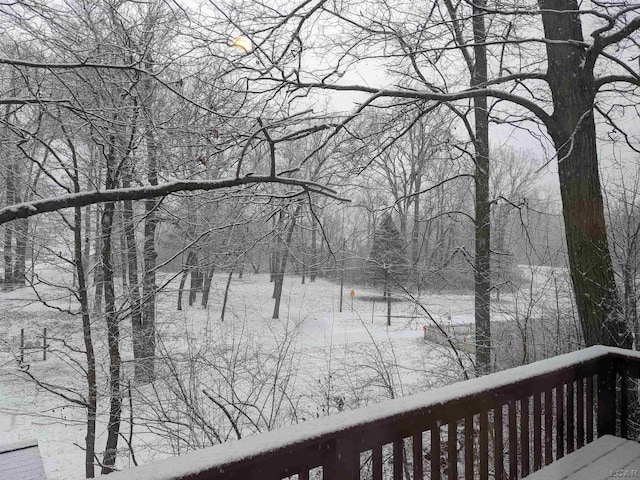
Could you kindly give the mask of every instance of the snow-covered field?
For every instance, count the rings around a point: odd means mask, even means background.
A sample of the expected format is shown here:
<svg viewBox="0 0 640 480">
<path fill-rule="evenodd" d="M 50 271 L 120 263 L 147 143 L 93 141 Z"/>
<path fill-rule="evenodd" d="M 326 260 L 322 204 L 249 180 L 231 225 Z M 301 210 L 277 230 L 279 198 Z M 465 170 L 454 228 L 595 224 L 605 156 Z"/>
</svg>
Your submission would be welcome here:
<svg viewBox="0 0 640 480">
<path fill-rule="evenodd" d="M 131 404 L 128 397 L 131 359 L 130 327 L 124 320 L 121 325 L 125 393 L 119 467 L 134 465 L 125 441 L 133 430 L 132 450 L 139 463 L 211 444 L 220 440 L 254 433 L 456 381 L 462 377 L 460 364 L 470 366 L 466 353 L 458 360 L 451 350 L 423 340 L 423 325 L 433 329 L 433 320 L 460 334 L 472 336 L 473 295 L 423 293 L 419 298 L 422 308 L 406 298 L 392 303 L 392 326 L 386 326 L 386 305 L 377 291 L 344 285 L 343 312 L 339 312 L 340 286 L 322 279 L 302 285 L 299 277 L 286 276 L 279 320 L 272 320 L 273 298 L 268 275 L 246 275 L 232 280 L 224 323 L 219 320 L 227 274 L 215 275 L 207 310 L 198 302 L 182 311 L 177 311 L 177 282 L 175 278 L 159 296 L 157 305 L 158 325 L 158 379 L 153 385 L 131 386 Z M 34 342 L 46 326 L 51 345 L 46 362 L 40 349 L 26 355 L 30 373 L 43 382 L 68 388 L 64 393 L 72 399 L 79 399 L 85 392 L 80 318 L 56 310 L 76 307 L 73 299 L 63 290 L 41 284 L 37 292 L 51 307 L 44 306 L 30 287 L 0 294 L 0 443 L 37 437 L 50 480 L 84 478 L 84 409 L 36 387 L 17 366 L 21 327 L 27 342 Z M 100 413 L 96 451 L 100 453 L 106 439 L 105 424 L 107 406 L 106 383 L 107 363 L 104 326 L 98 318 L 92 327 L 97 348 L 100 389 Z M 495 320 L 508 320 L 518 300 L 514 295 L 505 295 L 496 303 Z M 355 290 L 353 303 L 348 292 Z"/>
</svg>

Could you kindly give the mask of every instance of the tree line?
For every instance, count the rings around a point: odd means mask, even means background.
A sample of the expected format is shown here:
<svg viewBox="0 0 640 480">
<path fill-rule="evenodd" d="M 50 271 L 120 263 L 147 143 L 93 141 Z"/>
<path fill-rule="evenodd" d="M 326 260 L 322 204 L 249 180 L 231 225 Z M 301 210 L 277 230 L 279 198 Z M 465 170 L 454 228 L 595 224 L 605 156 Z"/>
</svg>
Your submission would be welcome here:
<svg viewBox="0 0 640 480">
<path fill-rule="evenodd" d="M 438 1 L 418 5 L 372 0 L 354 5 L 307 0 L 293 7 L 249 1 L 208 4 L 204 8 L 161 1 L 142 3 L 119 0 L 44 3 L 36 0 L 1 6 L 0 15 L 6 28 L 1 44 L 0 72 L 2 119 L 0 138 L 3 242 L 3 283 L 8 289 L 39 282 L 38 260 L 46 257 L 73 275 L 77 314 L 82 320 L 85 392 L 69 400 L 87 410 L 86 477 L 94 476 L 98 380 L 96 367 L 96 320 L 105 326 L 108 363 L 109 416 L 106 447 L 99 463 L 104 474 L 114 470 L 119 440 L 123 397 L 121 348 L 123 319 L 132 333 L 136 382 L 144 384 L 156 379 L 156 300 L 164 285 L 157 273 L 172 262 L 181 262 L 177 310 L 195 303 L 198 291 L 205 309 L 215 269 L 225 271 L 229 283 L 251 265 L 255 272 L 268 263 L 274 287 L 274 318 L 279 318 L 284 275 L 294 268 L 311 282 L 330 265 L 335 273 L 348 252 L 381 274 L 385 293 L 401 279 L 417 289 L 450 279 L 456 265 L 474 278 L 477 374 L 491 371 L 491 294 L 508 281 L 509 230 L 528 221 L 555 222 L 550 200 L 534 191 L 540 169 L 529 156 L 499 147 L 498 125 L 538 138 L 547 153 L 542 162 L 557 164 L 561 201 L 562 229 L 579 322 L 585 346 L 601 343 L 631 348 L 637 327 L 635 300 L 636 243 L 635 186 L 623 186 L 606 205 L 600 176 L 599 133 L 604 131 L 633 152 L 639 149 L 626 121 L 637 99 L 640 77 L 634 51 L 640 27 L 639 6 L 631 2 L 579 4 L 574 0 L 499 3 Z M 347 92 L 356 100 L 346 110 L 322 105 Z M 607 204 L 626 207 L 624 220 L 607 221 Z M 252 50 L 234 48 L 229 40 L 239 33 L 252 41 Z M 65 388 L 48 385 L 47 389 L 64 398 Z M 614 275 L 623 270 L 621 291 Z M 379 65 L 384 75 L 367 75 Z M 183 297 L 190 272 L 189 298 Z M 368 76 L 359 83 L 353 72 Z"/>
</svg>

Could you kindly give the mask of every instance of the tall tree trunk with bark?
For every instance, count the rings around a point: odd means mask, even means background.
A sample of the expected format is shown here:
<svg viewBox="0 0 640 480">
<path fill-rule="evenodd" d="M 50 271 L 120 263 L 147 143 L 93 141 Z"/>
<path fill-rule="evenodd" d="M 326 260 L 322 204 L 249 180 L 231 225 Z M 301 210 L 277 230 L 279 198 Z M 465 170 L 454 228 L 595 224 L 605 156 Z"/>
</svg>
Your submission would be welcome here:
<svg viewBox="0 0 640 480">
<path fill-rule="evenodd" d="M 182 303 L 182 299 L 184 290 L 185 283 L 189 273 L 189 269 L 185 269 L 182 273 L 182 276 L 180 282 L 178 291 L 177 310 L 180 311 L 183 309 Z"/>
<path fill-rule="evenodd" d="M 318 265 L 317 242 L 316 235 L 317 237 L 317 221 L 315 217 L 311 217 L 311 261 L 309 274 L 311 283 L 315 283 L 316 279 Z"/>
<path fill-rule="evenodd" d="M 87 384 L 87 399 L 85 404 L 87 411 L 85 446 L 85 478 L 93 478 L 95 474 L 95 450 L 97 407 L 97 386 L 95 354 L 92 336 L 89 299 L 85 273 L 85 260 L 83 252 L 83 245 L 85 241 L 82 236 L 83 230 L 82 207 L 76 206 L 74 210 L 74 224 L 73 228 L 74 236 L 74 264 L 77 280 L 77 297 L 80 303 L 83 337 L 86 363 L 85 376 Z M 77 152 L 73 143 L 69 138 L 66 129 L 61 127 L 67 138 L 67 142 L 70 148 L 73 165 L 73 173 L 72 177 L 74 192 L 78 194 L 81 190 L 80 185 Z M 85 222 L 85 236 L 89 235 L 90 222 Z M 90 215 L 90 209 L 85 212 Z"/>
<path fill-rule="evenodd" d="M 485 374 L 491 371 L 490 285 L 490 241 L 491 233 L 489 187 L 490 166 L 489 153 L 489 119 L 487 97 L 475 97 L 474 102 L 475 134 L 474 144 L 475 150 L 475 257 L 474 274 L 475 296 L 476 360 L 476 369 L 479 374 Z M 474 57 L 475 61 L 471 79 L 471 87 L 487 84 L 487 55 L 485 42 L 486 38 L 484 11 L 486 0 L 478 0 L 473 6 Z"/>
<path fill-rule="evenodd" d="M 137 383 L 144 379 L 143 368 L 141 364 L 144 353 L 143 345 L 144 341 L 142 322 L 141 302 L 139 284 L 137 246 L 134 221 L 133 202 L 126 199 L 123 203 L 123 210 L 124 232 L 126 244 L 126 250 L 128 277 L 128 293 L 131 312 L 132 337 L 134 361 L 134 377 Z M 131 186 L 132 166 L 130 162 L 123 171 L 122 180 L 122 185 L 125 189 Z"/>
<path fill-rule="evenodd" d="M 191 273 L 190 285 L 188 303 L 191 307 L 195 302 L 197 297 L 197 293 L 199 289 L 201 274 L 200 270 L 197 266 L 197 259 L 194 254 L 194 266 L 192 266 L 190 271 Z"/>
<path fill-rule="evenodd" d="M 78 280 L 78 298 L 80 302 L 82 321 L 83 337 L 85 349 L 85 356 L 87 364 L 85 375 L 87 383 L 87 415 L 85 445 L 85 478 L 93 478 L 95 474 L 94 462 L 95 458 L 96 421 L 97 409 L 97 389 L 95 356 L 93 344 L 89 302 L 85 274 L 83 252 L 82 223 L 82 207 L 75 207 L 74 212 L 74 263 Z M 74 155 L 74 192 L 80 192 L 80 187 L 77 170 L 77 164 Z M 87 237 L 89 232 L 84 232 Z"/>
<path fill-rule="evenodd" d="M 5 224 L 4 229 L 3 259 L 4 275 L 3 282 L 6 287 L 10 287 L 13 283 L 13 240 L 14 224 Z M 15 191 L 13 173 L 13 169 L 10 164 L 5 171 L 5 201 L 6 205 L 11 205 L 15 203 Z"/>
<path fill-rule="evenodd" d="M 414 209 L 413 212 L 413 224 L 411 242 L 411 249 L 412 261 L 411 270 L 414 284 L 419 287 L 420 285 L 420 267 L 419 269 L 421 247 L 419 239 L 420 225 L 420 195 L 415 195 L 412 200 Z M 422 176 L 420 171 L 415 173 L 414 184 L 414 192 L 420 192 Z"/>
<path fill-rule="evenodd" d="M 545 37 L 550 41 L 546 43 L 548 62 L 547 80 L 552 94 L 554 110 L 548 129 L 556 147 L 569 265 L 580 323 L 586 346 L 600 344 L 631 347 L 631 336 L 625 325 L 616 286 L 613 267 L 607 240 L 603 202 L 598 167 L 596 131 L 593 110 L 596 87 L 593 70 L 596 59 L 582 46 L 584 42 L 578 4 L 575 0 L 540 0 Z"/>
<path fill-rule="evenodd" d="M 182 310 L 182 301 L 186 280 L 189 274 L 197 263 L 197 259 L 195 254 L 192 250 L 188 251 L 186 260 L 183 268 L 183 272 L 179 287 L 178 294 L 178 299 L 177 310 Z"/>
<path fill-rule="evenodd" d="M 112 232 L 115 202 L 106 202 L 104 206 L 101 225 L 102 253 L 102 274 L 105 311 L 105 317 L 107 328 L 109 359 L 109 385 L 110 407 L 107 429 L 107 438 L 102 465 L 102 475 L 114 471 L 121 418 L 121 361 L 119 349 L 119 325 L 115 305 L 114 273 L 112 263 Z M 113 172 L 114 156 L 113 148 L 114 141 L 112 136 L 112 145 L 111 150 L 107 156 L 107 163 L 106 186 L 108 190 L 116 187 L 115 173 Z"/>
<path fill-rule="evenodd" d="M 3 251 L 4 276 L 3 283 L 6 287 L 10 287 L 13 283 L 13 249 L 12 245 L 13 229 L 13 225 L 8 224 L 4 227 L 5 229 Z M 8 189 L 6 195 L 7 201 L 10 197 Z"/>
<path fill-rule="evenodd" d="M 287 230 L 286 240 L 283 241 L 279 236 L 278 239 L 280 246 L 278 250 L 280 251 L 276 268 L 276 274 L 274 284 L 274 297 L 275 301 L 274 306 L 273 319 L 279 319 L 281 298 L 282 294 L 284 278 L 289 254 L 288 255 L 287 247 L 291 242 L 296 223 L 296 220 L 301 208 L 301 204 L 297 206 Z"/>
<path fill-rule="evenodd" d="M 221 322 L 224 322 L 225 315 L 228 298 L 228 294 L 230 289 L 230 285 L 232 280 L 232 277 L 234 272 L 234 268 L 233 266 L 229 272 L 225 290 L 223 298 L 222 309 L 220 318 Z"/>
<path fill-rule="evenodd" d="M 307 265 L 308 261 L 307 254 L 307 249 L 305 244 L 304 231 L 302 228 L 300 236 L 300 241 L 301 249 L 300 256 L 302 260 L 301 265 L 301 284 L 305 284 L 307 273 Z"/>
<path fill-rule="evenodd" d="M 25 285 L 26 281 L 26 258 L 29 224 L 28 219 L 15 220 L 15 260 L 12 277 L 14 285 Z M 18 202 L 23 200 L 16 199 Z"/>
<path fill-rule="evenodd" d="M 101 222 L 103 209 L 101 205 L 97 205 L 95 213 L 95 217 L 96 223 L 95 227 L 96 237 L 94 248 L 94 257 L 95 261 L 94 266 L 94 286 L 95 284 L 93 311 L 97 315 L 102 313 L 103 281 L 102 255 L 101 254 L 102 250 L 101 235 L 98 235 L 98 232 L 101 232 Z"/>
<path fill-rule="evenodd" d="M 10 109 L 10 105 L 6 105 L 4 115 L 4 126 L 2 130 L 2 135 L 0 139 L 0 154 L 2 157 L 0 165 L 4 167 L 2 172 L 4 179 L 4 197 L 5 205 L 9 206 L 16 203 L 16 168 L 14 155 L 11 148 L 11 132 L 9 127 L 12 114 Z M 14 224 L 4 224 L 4 230 L 3 253 L 3 264 L 4 274 L 3 283 L 5 287 L 9 287 L 13 285 L 14 260 L 13 259 L 13 242 Z"/>
<path fill-rule="evenodd" d="M 473 99 L 475 127 L 473 132 L 468 133 L 472 136 L 475 153 L 474 157 L 475 167 L 474 175 L 475 191 L 475 216 L 474 221 L 475 237 L 474 285 L 475 297 L 474 310 L 475 314 L 476 372 L 480 375 L 487 373 L 491 370 L 490 290 L 491 286 L 490 273 L 490 238 L 491 234 L 489 188 L 490 163 L 489 156 L 489 122 L 487 98 L 480 96 Z M 472 89 L 484 86 L 487 81 L 487 58 L 485 18 L 486 0 L 479 0 L 473 4 L 473 56 L 466 47 L 461 24 L 456 12 L 456 8 L 450 0 L 444 0 L 451 17 L 455 37 L 462 53 L 471 77 L 470 84 Z"/>
<path fill-rule="evenodd" d="M 143 298 L 142 323 L 144 339 L 143 348 L 143 369 L 144 381 L 149 382 L 155 380 L 155 352 L 156 340 L 155 336 L 156 330 L 155 308 L 156 300 L 156 261 L 157 257 L 156 246 L 156 233 L 159 221 L 157 216 L 158 200 L 149 198 L 145 203 L 144 243 L 143 256 L 144 271 L 143 278 Z M 151 185 L 158 185 L 158 146 L 151 122 L 147 126 L 146 140 L 147 144 L 147 179 Z"/>
<path fill-rule="evenodd" d="M 274 235 L 270 242 L 271 246 L 269 259 L 270 263 L 270 281 L 274 283 L 272 298 L 277 300 L 278 296 L 278 278 L 280 273 L 279 271 L 281 263 L 281 257 L 283 256 L 285 248 L 280 231 L 284 224 L 285 213 L 282 208 L 279 213 L 277 223 L 275 223 L 275 215 L 274 218 Z M 279 304 L 278 300 L 275 302 Z"/>
<path fill-rule="evenodd" d="M 279 244 L 284 243 L 282 239 L 278 237 L 277 242 L 277 250 L 274 254 L 275 261 L 272 262 L 272 266 L 273 272 L 272 272 L 274 287 L 272 296 L 274 300 L 274 309 L 272 317 L 274 320 L 279 318 L 281 298 L 283 286 L 284 278 L 288 255 L 284 248 Z"/>
<path fill-rule="evenodd" d="M 279 261 L 279 251 L 280 245 L 278 236 L 274 235 L 270 242 L 269 255 L 269 264 L 270 282 L 275 282 L 276 280 Z M 279 218 L 277 223 L 274 215 L 273 222 L 273 231 L 276 232 L 282 222 L 283 213 L 280 210 Z M 274 290 L 272 295 L 272 299 L 276 297 L 276 287 L 274 283 Z"/>
<path fill-rule="evenodd" d="M 210 267 L 205 273 L 204 276 L 203 291 L 201 303 L 202 307 L 206 309 L 208 305 L 210 291 L 213 277 L 214 273 L 214 267 Z"/>
</svg>

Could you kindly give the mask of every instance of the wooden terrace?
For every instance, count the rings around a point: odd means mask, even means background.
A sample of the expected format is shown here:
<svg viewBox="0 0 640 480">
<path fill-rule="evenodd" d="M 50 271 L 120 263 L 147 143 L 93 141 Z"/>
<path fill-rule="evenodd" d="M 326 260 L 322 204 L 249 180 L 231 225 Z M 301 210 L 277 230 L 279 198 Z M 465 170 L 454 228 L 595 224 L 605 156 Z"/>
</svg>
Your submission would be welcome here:
<svg viewBox="0 0 640 480">
<path fill-rule="evenodd" d="M 109 475 L 110 480 L 134 479 L 139 480 L 211 479 L 230 480 L 328 479 L 335 480 L 374 479 L 412 480 L 419 479 L 520 479 L 531 475 L 532 479 L 570 478 L 585 479 L 632 477 L 640 456 L 640 445 L 625 440 L 628 430 L 628 399 L 619 392 L 628 390 L 629 379 L 640 377 L 640 352 L 600 346 L 586 349 L 421 393 L 306 422 Z M 604 476 L 594 476 L 597 470 Z"/>
</svg>

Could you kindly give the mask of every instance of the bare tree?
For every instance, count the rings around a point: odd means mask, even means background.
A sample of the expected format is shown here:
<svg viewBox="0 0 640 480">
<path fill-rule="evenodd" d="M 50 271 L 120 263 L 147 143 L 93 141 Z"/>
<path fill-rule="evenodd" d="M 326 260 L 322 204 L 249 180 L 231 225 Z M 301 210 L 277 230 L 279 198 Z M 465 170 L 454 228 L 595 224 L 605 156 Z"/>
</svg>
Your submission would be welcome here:
<svg viewBox="0 0 640 480">
<path fill-rule="evenodd" d="M 640 179 L 637 171 L 631 174 L 628 169 L 619 163 L 617 171 L 618 180 L 609 180 L 608 193 L 606 197 L 608 232 L 614 261 L 616 266 L 615 271 L 621 283 L 623 299 L 623 309 L 626 323 L 632 330 L 636 339 L 635 348 L 640 348 L 637 340 L 640 332 L 637 311 L 637 283 L 636 279 L 638 268 L 640 241 L 640 225 L 638 211 L 638 195 L 640 191 Z"/>
<path fill-rule="evenodd" d="M 363 94 L 365 98 L 355 114 L 388 98 L 409 105 L 422 105 L 426 102 L 444 102 L 458 109 L 465 107 L 461 100 L 487 98 L 493 103 L 475 103 L 476 127 L 486 128 L 485 113 L 491 111 L 493 119 L 526 129 L 531 122 L 544 129 L 553 143 L 558 164 L 570 268 L 578 313 L 587 345 L 598 343 L 626 346 L 631 344 L 622 319 L 607 242 L 598 165 L 595 110 L 616 130 L 622 129 L 615 119 L 615 112 L 607 106 L 607 88 L 614 87 L 632 96 L 640 84 L 630 50 L 624 50 L 640 27 L 639 7 L 633 4 L 580 6 L 575 0 L 542 0 L 537 4 L 504 8 L 495 8 L 476 3 L 457 14 L 462 27 L 471 29 L 473 41 L 452 47 L 445 34 L 450 24 L 437 8 L 421 13 L 373 0 L 372 5 L 382 5 L 387 15 L 381 20 L 368 14 L 365 8 L 314 2 L 300 5 L 294 20 L 275 24 L 271 38 L 278 38 L 271 49 L 255 48 L 265 75 L 295 91 L 345 91 Z M 380 44 L 391 58 L 392 76 L 407 78 L 406 86 L 390 87 L 388 79 L 381 85 L 350 84 L 341 80 L 343 73 L 379 56 Z M 311 37 L 287 33 L 288 28 L 300 33 L 312 20 L 315 28 L 306 30 L 317 35 L 320 22 L 330 19 L 335 24 L 324 46 L 337 58 L 322 72 L 314 71 L 309 61 L 314 49 L 304 49 Z M 467 89 L 451 89 L 459 72 L 443 66 L 467 47 L 477 50 L 473 66 L 473 85 Z M 478 170 L 487 171 L 485 143 L 477 137 Z M 585 15 L 597 19 L 587 42 L 581 32 L 587 24 L 581 20 Z M 488 259 L 488 240 L 479 242 L 476 260 Z M 479 212 L 476 222 L 478 228 L 488 229 L 489 215 Z M 484 19 L 491 16 L 493 29 L 483 32 Z M 481 315 L 480 338 L 487 324 L 488 315 Z M 480 183 L 475 192 L 484 198 L 488 193 Z M 487 269 L 476 264 L 476 274 L 481 277 Z M 523 54 L 532 60 L 522 67 Z M 488 308 L 489 303 L 480 298 L 481 308 Z M 622 49 L 622 55 L 611 54 L 614 49 Z M 485 53 L 492 63 L 483 65 Z M 483 208 L 484 201 L 477 201 L 476 208 Z M 603 105 L 594 107 L 596 96 Z M 507 25 L 506 29 L 498 29 L 498 24 Z M 294 73 L 281 65 L 290 65 Z"/>
<path fill-rule="evenodd" d="M 496 293 L 499 300 L 500 289 L 509 281 L 509 266 L 514 260 L 514 252 L 510 251 L 510 243 L 509 228 L 529 228 L 528 224 L 523 226 L 523 215 L 517 215 L 529 206 L 529 201 L 534 199 L 534 191 L 538 174 L 535 162 L 531 156 L 516 151 L 510 148 L 503 147 L 494 149 L 494 163 L 490 178 L 490 189 L 492 205 L 493 264 L 492 273 L 493 283 L 492 288 Z"/>
</svg>

